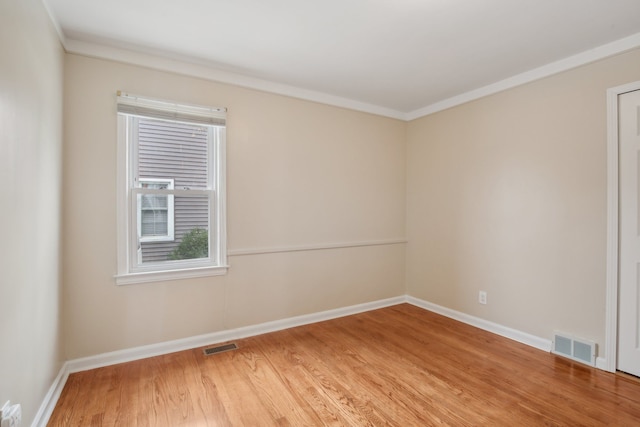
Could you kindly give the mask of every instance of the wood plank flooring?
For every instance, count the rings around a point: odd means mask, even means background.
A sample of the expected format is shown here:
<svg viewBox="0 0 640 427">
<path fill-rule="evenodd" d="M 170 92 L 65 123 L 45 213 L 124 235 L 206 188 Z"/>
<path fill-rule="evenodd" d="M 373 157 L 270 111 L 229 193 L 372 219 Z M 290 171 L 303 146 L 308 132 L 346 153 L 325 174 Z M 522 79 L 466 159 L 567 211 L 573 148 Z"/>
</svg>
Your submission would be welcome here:
<svg viewBox="0 0 640 427">
<path fill-rule="evenodd" d="M 584 366 L 406 304 L 401 305 L 236 341 L 238 350 L 207 356 L 197 349 L 91 370 L 70 375 L 48 425 L 55 426 L 400 426 L 450 425 L 455 426 L 640 426 L 640 382 Z"/>
</svg>

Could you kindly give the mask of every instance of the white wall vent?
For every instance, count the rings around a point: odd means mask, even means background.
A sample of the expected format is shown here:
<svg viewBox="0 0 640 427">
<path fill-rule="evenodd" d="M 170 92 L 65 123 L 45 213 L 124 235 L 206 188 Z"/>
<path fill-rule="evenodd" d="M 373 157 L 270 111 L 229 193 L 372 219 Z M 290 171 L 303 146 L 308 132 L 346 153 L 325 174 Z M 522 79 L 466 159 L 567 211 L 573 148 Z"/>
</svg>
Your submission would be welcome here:
<svg viewBox="0 0 640 427">
<path fill-rule="evenodd" d="M 558 355 L 563 356 L 576 361 L 584 363 L 590 366 L 595 366 L 596 356 L 596 345 L 594 342 L 574 337 L 570 335 L 558 332 L 554 332 L 554 334 L 551 352 Z"/>
</svg>

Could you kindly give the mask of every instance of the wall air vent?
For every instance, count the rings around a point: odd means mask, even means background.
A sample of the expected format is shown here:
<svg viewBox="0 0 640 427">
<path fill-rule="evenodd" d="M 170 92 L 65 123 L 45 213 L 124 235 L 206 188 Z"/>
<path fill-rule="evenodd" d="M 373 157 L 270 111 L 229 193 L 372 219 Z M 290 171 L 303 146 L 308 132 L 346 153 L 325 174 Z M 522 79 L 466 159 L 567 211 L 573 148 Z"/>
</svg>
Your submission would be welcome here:
<svg viewBox="0 0 640 427">
<path fill-rule="evenodd" d="M 596 356 L 596 345 L 594 342 L 577 338 L 567 334 L 556 332 L 554 334 L 551 352 L 557 355 L 563 356 L 578 362 L 584 363 L 590 366 L 595 366 Z"/>
<path fill-rule="evenodd" d="M 227 344 L 214 347 L 207 348 L 202 351 L 206 355 L 211 355 L 238 349 L 238 346 L 234 343 L 230 343 L 232 344 Z"/>
</svg>

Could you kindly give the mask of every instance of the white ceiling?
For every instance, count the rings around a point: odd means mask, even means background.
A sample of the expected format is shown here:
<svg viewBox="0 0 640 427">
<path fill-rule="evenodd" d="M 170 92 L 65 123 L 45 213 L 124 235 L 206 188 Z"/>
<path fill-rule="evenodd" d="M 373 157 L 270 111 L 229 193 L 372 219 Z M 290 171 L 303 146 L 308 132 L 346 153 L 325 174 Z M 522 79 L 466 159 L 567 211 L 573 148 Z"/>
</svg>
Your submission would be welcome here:
<svg viewBox="0 0 640 427">
<path fill-rule="evenodd" d="M 175 67 L 176 62 L 196 66 L 202 76 L 205 68 L 213 79 L 345 106 L 400 118 L 411 118 L 455 104 L 459 100 L 475 97 L 640 46 L 640 0 L 197 0 L 43 0 L 62 34 L 63 42 L 68 51 L 140 62 L 154 58 L 163 58 L 165 68 Z"/>
</svg>

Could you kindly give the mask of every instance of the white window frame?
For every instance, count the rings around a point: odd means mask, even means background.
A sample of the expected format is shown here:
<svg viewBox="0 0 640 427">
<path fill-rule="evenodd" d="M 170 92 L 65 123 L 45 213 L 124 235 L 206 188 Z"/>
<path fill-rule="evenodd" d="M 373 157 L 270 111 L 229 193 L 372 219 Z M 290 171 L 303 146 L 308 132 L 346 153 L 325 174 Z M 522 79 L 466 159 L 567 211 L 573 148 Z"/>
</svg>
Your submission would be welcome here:
<svg viewBox="0 0 640 427">
<path fill-rule="evenodd" d="M 228 269 L 226 247 L 226 167 L 226 130 L 225 126 L 226 109 L 220 109 L 180 104 L 125 94 L 118 92 L 117 131 L 117 153 L 118 159 L 117 178 L 117 265 L 116 284 L 120 285 L 211 276 L 226 274 Z M 207 125 L 209 130 L 209 182 L 206 189 L 173 188 L 169 189 L 141 189 L 136 181 L 136 156 L 134 152 L 134 136 L 131 128 L 132 118 L 136 116 L 178 122 L 196 123 Z M 176 196 L 209 196 L 209 257 L 200 259 L 167 261 L 142 264 L 140 257 L 138 231 L 140 226 L 137 196 L 142 193 Z M 138 178 L 142 181 L 152 181 L 148 178 Z"/>
<path fill-rule="evenodd" d="M 167 235 L 145 236 L 142 235 L 142 206 L 137 206 L 137 202 L 136 205 L 138 238 L 141 243 L 150 242 L 171 241 L 175 240 L 174 205 L 174 195 L 167 195 Z M 167 189 L 174 189 L 174 179 L 150 178 L 139 178 L 139 184 L 149 183 L 152 184 L 156 183 L 167 184 Z"/>
</svg>

